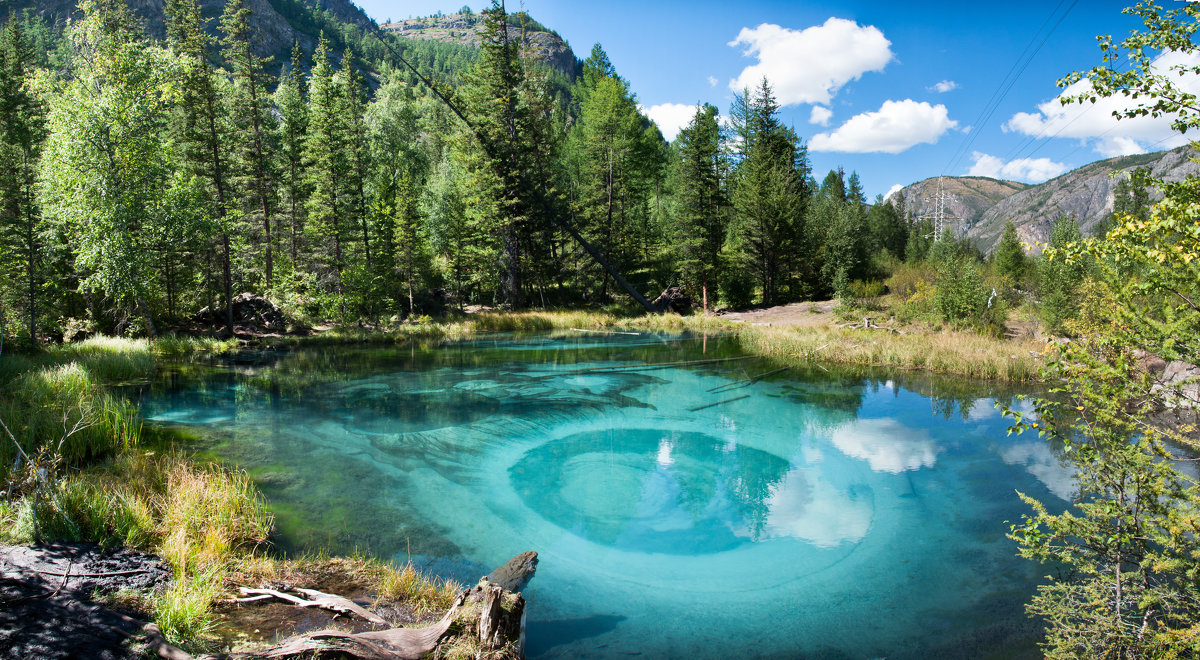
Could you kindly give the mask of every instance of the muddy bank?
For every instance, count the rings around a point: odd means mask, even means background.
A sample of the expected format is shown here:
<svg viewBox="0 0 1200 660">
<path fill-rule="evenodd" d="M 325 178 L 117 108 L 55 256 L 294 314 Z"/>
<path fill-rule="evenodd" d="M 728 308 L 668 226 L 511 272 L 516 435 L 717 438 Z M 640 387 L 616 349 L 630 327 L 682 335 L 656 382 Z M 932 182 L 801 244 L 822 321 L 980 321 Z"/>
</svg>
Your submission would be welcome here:
<svg viewBox="0 0 1200 660">
<path fill-rule="evenodd" d="M 137 635 L 144 624 L 138 613 L 104 605 L 96 601 L 119 592 L 149 593 L 165 587 L 171 573 L 164 562 L 154 556 L 127 549 L 105 551 L 93 543 L 56 543 L 36 546 L 0 546 L 0 658 L 94 658 L 109 660 L 144 657 L 142 645 L 131 641 L 130 635 Z"/>
</svg>

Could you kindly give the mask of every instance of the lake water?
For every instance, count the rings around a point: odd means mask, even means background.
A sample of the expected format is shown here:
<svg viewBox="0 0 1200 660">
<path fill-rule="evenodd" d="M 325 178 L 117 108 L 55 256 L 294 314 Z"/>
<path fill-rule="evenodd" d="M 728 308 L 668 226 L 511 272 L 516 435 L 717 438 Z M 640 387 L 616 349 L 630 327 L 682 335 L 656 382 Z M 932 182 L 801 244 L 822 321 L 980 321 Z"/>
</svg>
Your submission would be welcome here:
<svg viewBox="0 0 1200 660">
<path fill-rule="evenodd" d="M 249 471 L 274 506 L 282 550 L 368 551 L 470 584 L 520 551 L 537 550 L 539 570 L 527 589 L 530 657 L 665 657 L 928 658 L 1035 657 L 1039 624 L 1026 618 L 1022 607 L 1047 569 L 1018 558 L 1004 532 L 1027 511 L 1014 492 L 1023 491 L 1057 508 L 1072 494 L 1072 475 L 1055 449 L 1036 437 L 1010 436 L 994 402 L 1020 404 L 998 386 L 911 373 L 848 372 L 820 366 L 782 371 L 770 360 L 743 357 L 734 339 L 657 334 L 598 334 L 579 332 L 394 348 L 346 348 L 242 354 L 204 366 L 180 365 L 141 391 L 143 415 L 151 422 L 199 431 L 207 452 Z"/>
</svg>

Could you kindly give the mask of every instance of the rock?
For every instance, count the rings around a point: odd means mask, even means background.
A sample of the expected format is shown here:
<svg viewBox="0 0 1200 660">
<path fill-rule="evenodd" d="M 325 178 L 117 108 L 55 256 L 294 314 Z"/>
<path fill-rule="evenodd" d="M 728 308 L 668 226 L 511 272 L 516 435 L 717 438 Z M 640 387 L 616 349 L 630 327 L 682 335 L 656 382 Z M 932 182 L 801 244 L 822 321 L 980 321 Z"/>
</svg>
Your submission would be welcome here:
<svg viewBox="0 0 1200 660">
<path fill-rule="evenodd" d="M 689 312 L 693 303 L 692 298 L 685 293 L 682 287 L 676 286 L 669 286 L 652 302 L 652 306 L 656 309 L 662 312 L 670 311 L 681 314 L 685 314 Z"/>
<path fill-rule="evenodd" d="M 283 333 L 288 332 L 288 321 L 277 305 L 271 301 L 259 295 L 247 292 L 235 296 L 232 302 L 235 333 L 246 334 Z M 191 318 L 192 322 L 202 326 L 218 329 L 223 328 L 226 323 L 225 307 L 219 305 L 214 308 L 205 307 Z"/>
</svg>

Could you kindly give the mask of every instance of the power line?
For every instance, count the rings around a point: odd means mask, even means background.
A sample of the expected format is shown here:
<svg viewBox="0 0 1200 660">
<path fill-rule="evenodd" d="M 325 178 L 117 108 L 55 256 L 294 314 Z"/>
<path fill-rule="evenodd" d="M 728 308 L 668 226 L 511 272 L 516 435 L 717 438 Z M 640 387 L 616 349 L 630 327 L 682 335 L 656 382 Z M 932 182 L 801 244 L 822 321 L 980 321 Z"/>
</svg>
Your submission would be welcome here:
<svg viewBox="0 0 1200 660">
<path fill-rule="evenodd" d="M 967 139 L 955 153 L 943 171 L 947 175 L 958 163 L 973 143 L 975 138 L 988 123 L 1014 85 L 1048 41 L 1050 37 L 1075 7 L 1079 0 L 1073 0 L 1050 29 L 1046 33 L 1033 51 L 1029 50 L 1040 34 L 1055 16 L 1066 0 L 1061 0 L 1031 39 L 1022 53 L 1018 57 L 985 106 Z"/>
</svg>

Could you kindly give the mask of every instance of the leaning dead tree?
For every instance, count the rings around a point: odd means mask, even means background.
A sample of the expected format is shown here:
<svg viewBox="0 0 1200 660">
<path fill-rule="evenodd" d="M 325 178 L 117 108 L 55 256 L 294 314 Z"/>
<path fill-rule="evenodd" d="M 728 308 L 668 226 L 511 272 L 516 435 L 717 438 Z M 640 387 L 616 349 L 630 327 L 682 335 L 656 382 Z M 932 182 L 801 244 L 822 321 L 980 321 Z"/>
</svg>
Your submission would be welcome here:
<svg viewBox="0 0 1200 660">
<path fill-rule="evenodd" d="M 589 255 L 610 276 L 633 298 L 649 312 L 659 313 L 665 310 L 653 304 L 631 285 L 600 251 L 583 237 L 554 207 L 541 186 L 529 180 L 529 173 L 521 169 L 518 174 L 521 186 L 533 193 L 539 206 L 543 209 L 545 217 L 549 218 L 576 241 Z M 488 157 L 496 158 L 499 151 L 486 134 L 478 128 L 452 100 L 431 80 L 424 75 L 392 46 L 386 34 L 372 21 L 371 24 L 379 40 L 397 60 L 412 72 L 471 131 Z M 506 21 L 504 27 L 506 32 L 508 28 Z"/>
<path fill-rule="evenodd" d="M 520 591 L 534 575 L 538 561 L 537 553 L 530 551 L 519 554 L 469 588 L 460 593 L 452 606 L 436 623 L 418 628 L 391 628 L 354 633 L 336 630 L 320 630 L 299 635 L 259 650 L 227 654 L 193 656 L 170 644 L 155 623 L 142 628 L 151 651 L 164 660 L 238 660 L 336 658 L 353 658 L 361 660 L 418 660 L 439 647 L 450 635 L 474 637 L 473 644 L 482 651 L 507 652 L 510 657 L 522 658 L 524 654 L 525 601 Z M 230 599 L 233 603 L 246 604 L 279 599 L 301 608 L 319 608 L 341 615 L 358 617 L 378 625 L 389 625 L 385 619 L 343 597 L 310 589 L 295 588 L 285 591 L 263 588 L 239 587 L 242 598 Z"/>
</svg>

